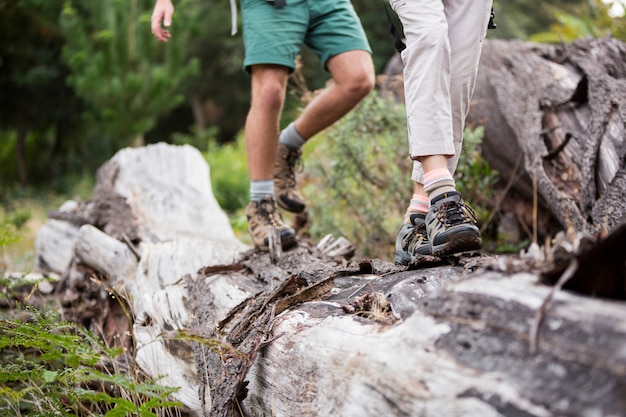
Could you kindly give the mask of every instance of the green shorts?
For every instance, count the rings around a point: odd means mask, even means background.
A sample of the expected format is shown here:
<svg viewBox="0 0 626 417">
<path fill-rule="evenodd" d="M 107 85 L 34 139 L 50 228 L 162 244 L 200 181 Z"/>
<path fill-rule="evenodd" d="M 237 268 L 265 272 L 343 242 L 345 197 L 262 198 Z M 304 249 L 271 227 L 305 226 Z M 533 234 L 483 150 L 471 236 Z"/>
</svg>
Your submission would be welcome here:
<svg viewBox="0 0 626 417">
<path fill-rule="evenodd" d="M 295 68 L 295 60 L 303 44 L 308 46 L 318 57 L 325 69 L 328 59 L 343 52 L 354 50 L 363 50 L 372 52 L 359 18 L 349 0 L 286 0 L 286 5 L 278 10 L 270 0 L 241 0 L 243 24 L 243 35 L 245 50 L 244 68 L 248 73 L 252 64 L 276 64 L 288 67 L 291 73 Z"/>
</svg>

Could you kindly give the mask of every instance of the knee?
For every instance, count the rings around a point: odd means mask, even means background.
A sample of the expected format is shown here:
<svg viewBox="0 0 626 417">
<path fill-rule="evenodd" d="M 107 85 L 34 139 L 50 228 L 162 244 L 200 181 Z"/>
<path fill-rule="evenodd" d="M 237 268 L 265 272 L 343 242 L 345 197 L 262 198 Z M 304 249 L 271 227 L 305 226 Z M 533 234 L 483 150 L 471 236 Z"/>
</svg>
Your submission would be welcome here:
<svg viewBox="0 0 626 417">
<path fill-rule="evenodd" d="M 344 87 L 347 95 L 356 99 L 359 100 L 366 96 L 374 89 L 375 85 L 375 76 L 373 68 L 370 70 L 362 70 L 354 73 L 347 83 L 345 83 Z"/>
<path fill-rule="evenodd" d="M 419 49 L 423 51 L 436 51 L 449 50 L 449 42 L 447 26 L 443 25 L 432 25 L 424 28 L 422 31 L 416 32 L 416 36 L 415 45 L 419 45 Z"/>
<path fill-rule="evenodd" d="M 252 103 L 253 106 L 258 106 L 266 110 L 279 113 L 283 105 L 285 92 L 282 84 L 278 82 L 268 81 L 262 84 L 253 92 Z"/>
<path fill-rule="evenodd" d="M 360 95 L 362 98 L 366 96 L 374 89 L 375 85 L 375 76 L 373 68 L 371 71 L 366 71 L 359 77 L 355 83 L 354 89 L 357 95 Z"/>
</svg>

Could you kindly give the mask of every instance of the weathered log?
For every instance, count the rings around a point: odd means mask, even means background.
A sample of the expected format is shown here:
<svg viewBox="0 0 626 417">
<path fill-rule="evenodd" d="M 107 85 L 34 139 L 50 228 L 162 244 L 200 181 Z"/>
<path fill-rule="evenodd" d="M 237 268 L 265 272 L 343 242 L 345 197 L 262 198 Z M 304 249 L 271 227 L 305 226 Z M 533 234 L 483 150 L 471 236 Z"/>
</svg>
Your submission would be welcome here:
<svg viewBox="0 0 626 417">
<path fill-rule="evenodd" d="M 223 272 L 223 276 L 238 283 L 254 282 L 267 267 L 282 285 L 258 294 L 251 293 L 249 301 L 221 321 L 200 295 L 211 291 L 211 283 L 221 278 L 206 279 L 202 270 L 195 280 L 192 302 L 201 328 L 214 330 L 205 336 L 216 337 L 247 356 L 243 358 L 228 352 L 196 347 L 196 357 L 214 404 L 208 416 L 292 416 L 296 415 L 387 416 L 504 416 L 621 415 L 626 409 L 622 399 L 626 391 L 626 353 L 622 347 L 626 339 L 626 304 L 561 292 L 553 293 L 552 287 L 541 285 L 537 273 L 511 272 L 521 265 L 511 261 L 486 258 L 459 259 L 465 263 L 441 266 L 443 260 L 427 259 L 411 268 L 433 266 L 425 269 L 409 270 L 371 261 L 340 265 L 328 264 L 314 272 L 300 261 L 320 256 L 302 248 L 288 252 L 280 265 L 271 265 L 267 256 L 253 255 L 246 263 L 248 270 Z M 301 295 L 321 284 L 324 289 Z"/>
<path fill-rule="evenodd" d="M 94 193 L 89 201 L 65 205 L 46 222 L 37 236 L 37 267 L 41 272 L 63 274 L 56 291 L 66 308 L 63 317 L 84 323 L 91 322 L 91 328 L 102 333 L 110 344 L 133 348 L 129 335 L 134 337 L 137 363 L 149 376 L 160 379 L 161 384 L 182 388 L 173 396 L 193 415 L 201 415 L 203 411 L 195 365 L 189 345 L 172 339 L 172 335 L 186 327 L 190 319 L 187 288 L 182 278 L 208 265 L 232 263 L 248 247 L 236 239 L 226 216 L 217 203 L 211 191 L 208 166 L 198 151 L 190 146 L 177 147 L 158 143 L 144 148 L 122 150 L 100 168 Z M 126 318 L 119 303 L 124 303 L 131 316 Z M 229 297 L 237 293 L 225 291 Z"/>
<path fill-rule="evenodd" d="M 50 217 L 40 229 L 37 234 L 35 244 L 35 249 L 37 254 L 36 265 L 38 269 L 49 273 L 62 274 L 66 269 L 73 255 L 74 244 L 78 237 L 79 230 L 79 226 L 71 221 L 67 221 L 67 216 L 62 218 L 49 216 Z M 65 215 L 70 213 L 77 208 L 78 203 L 72 201 L 68 201 L 59 208 L 58 213 Z"/>
</svg>

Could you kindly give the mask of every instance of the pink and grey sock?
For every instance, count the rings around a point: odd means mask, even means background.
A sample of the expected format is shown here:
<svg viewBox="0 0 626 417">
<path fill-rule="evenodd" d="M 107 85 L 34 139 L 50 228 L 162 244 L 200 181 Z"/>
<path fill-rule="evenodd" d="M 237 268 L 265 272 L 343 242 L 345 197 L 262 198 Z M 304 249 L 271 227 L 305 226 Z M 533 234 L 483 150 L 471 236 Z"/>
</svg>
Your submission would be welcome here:
<svg viewBox="0 0 626 417">
<path fill-rule="evenodd" d="M 428 172 L 424 174 L 424 188 L 429 200 L 432 200 L 433 198 L 442 194 L 456 191 L 455 182 L 449 170 L 445 168 L 441 168 Z"/>
<path fill-rule="evenodd" d="M 411 216 L 416 214 L 421 215 L 425 215 L 428 211 L 429 205 L 429 201 L 428 197 L 418 194 L 414 194 L 411 200 L 408 208 L 404 217 L 404 223 L 411 223 Z"/>
</svg>

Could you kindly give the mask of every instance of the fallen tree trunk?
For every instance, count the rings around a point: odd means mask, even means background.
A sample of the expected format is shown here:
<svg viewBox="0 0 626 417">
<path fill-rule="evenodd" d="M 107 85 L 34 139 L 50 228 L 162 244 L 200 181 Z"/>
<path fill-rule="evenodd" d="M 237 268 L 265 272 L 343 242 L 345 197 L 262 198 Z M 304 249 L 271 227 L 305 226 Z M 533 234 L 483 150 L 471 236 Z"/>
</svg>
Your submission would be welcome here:
<svg viewBox="0 0 626 417">
<path fill-rule="evenodd" d="M 108 344 L 135 350 L 136 361 L 145 373 L 163 385 L 181 388 L 174 396 L 191 415 L 203 415 L 202 400 L 198 395 L 199 385 L 191 350 L 186 344 L 167 339 L 173 330 L 185 329 L 189 320 L 188 293 L 182 277 L 196 272 L 206 265 L 231 263 L 247 246 L 236 239 L 228 220 L 212 194 L 208 166 L 198 151 L 190 146 L 177 147 L 160 144 L 137 149 L 126 149 L 119 152 L 99 169 L 96 186 L 91 199 L 86 202 L 68 202 L 54 213 L 38 233 L 36 244 L 38 269 L 63 276 L 55 291 L 62 302 L 64 319 L 87 324 L 90 329 L 104 337 Z M 131 310 L 131 317 L 122 314 L 122 310 Z"/>
<path fill-rule="evenodd" d="M 524 273 L 510 275 L 499 271 L 476 271 L 464 279 L 458 279 L 464 268 L 446 266 L 404 275 L 350 276 L 334 280 L 341 291 L 332 296 L 302 304 L 275 318 L 267 339 L 271 341 L 258 354 L 246 377 L 247 397 L 240 403 L 245 415 L 256 416 L 330 415 L 353 416 L 498 416 L 623 415 L 624 409 L 626 358 L 623 352 L 625 306 L 563 293 L 557 294 L 539 327 L 536 341 L 532 341 L 532 329 L 538 310 L 550 292 L 550 288 L 538 285 L 535 275 Z M 378 308 L 362 309 L 359 300 L 370 294 L 381 294 L 383 302 Z M 449 283 L 437 289 L 441 281 Z"/>
<path fill-rule="evenodd" d="M 407 268 L 376 260 L 349 260 L 328 254 L 305 240 L 276 261 L 238 242 L 211 194 L 206 163 L 194 148 L 159 145 L 121 151 L 99 171 L 98 182 L 91 201 L 67 205 L 42 228 L 37 244 L 40 269 L 63 274 L 57 290 L 67 318 L 89 323 L 109 340 L 135 350 L 139 367 L 164 385 L 182 388 L 173 397 L 184 405 L 180 413 L 189 416 L 379 416 L 453 416 L 457 415 L 504 416 L 618 416 L 626 414 L 626 304 L 620 291 L 604 291 L 599 299 L 590 296 L 603 286 L 585 286 L 605 262 L 597 253 L 610 253 L 612 273 L 606 267 L 601 279 L 624 289 L 624 255 L 583 239 L 562 235 L 551 251 L 535 248 L 522 257 L 421 258 Z M 125 299 L 133 314 L 131 322 L 119 318 L 119 298 Z M 626 244 L 624 231 L 605 241 L 611 249 Z M 65 259 L 52 255 L 54 243 L 64 240 Z M 134 347 L 126 335 L 132 330 Z"/>
</svg>

